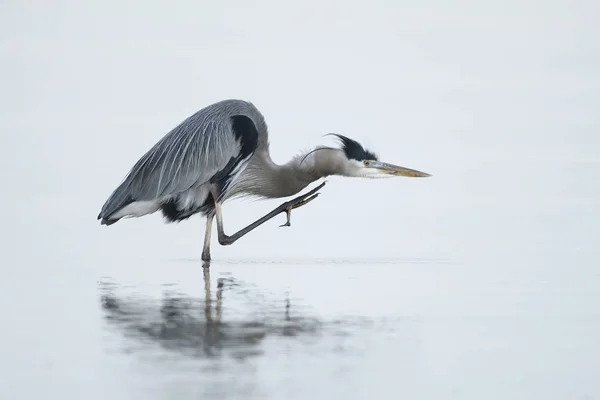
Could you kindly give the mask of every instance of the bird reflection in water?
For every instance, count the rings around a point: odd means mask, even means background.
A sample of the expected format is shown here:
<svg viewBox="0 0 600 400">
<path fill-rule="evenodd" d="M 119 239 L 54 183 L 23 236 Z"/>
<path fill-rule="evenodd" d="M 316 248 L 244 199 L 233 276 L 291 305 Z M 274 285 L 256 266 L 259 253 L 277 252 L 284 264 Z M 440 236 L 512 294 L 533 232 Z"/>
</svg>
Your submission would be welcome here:
<svg viewBox="0 0 600 400">
<path fill-rule="evenodd" d="M 169 351 L 197 358 L 212 358 L 227 355 L 237 358 L 244 358 L 262 354 L 261 347 L 262 341 L 268 336 L 281 336 L 290 337 L 318 335 L 320 330 L 320 324 L 316 319 L 301 317 L 291 317 L 291 300 L 286 296 L 285 306 L 262 303 L 259 311 L 243 317 L 227 320 L 223 319 L 224 299 L 224 292 L 229 296 L 228 300 L 237 305 L 253 293 L 243 283 L 231 278 L 218 278 L 215 300 L 213 300 L 211 289 L 210 270 L 206 262 L 203 269 L 204 279 L 204 299 L 192 297 L 172 290 L 165 290 L 162 299 L 148 298 L 132 295 L 125 296 L 117 294 L 118 285 L 105 281 L 100 283 L 102 291 L 101 302 L 105 320 L 133 342 L 129 343 L 137 347 L 154 343 Z"/>
</svg>

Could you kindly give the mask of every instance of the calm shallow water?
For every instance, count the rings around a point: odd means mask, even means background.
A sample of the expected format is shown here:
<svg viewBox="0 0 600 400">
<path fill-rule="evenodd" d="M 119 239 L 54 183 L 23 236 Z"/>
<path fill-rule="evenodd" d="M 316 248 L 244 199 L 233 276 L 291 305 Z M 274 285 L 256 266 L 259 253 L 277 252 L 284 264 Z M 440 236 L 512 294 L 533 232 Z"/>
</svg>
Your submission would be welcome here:
<svg viewBox="0 0 600 400">
<path fill-rule="evenodd" d="M 192 262 L 170 264 L 170 285 L 149 279 L 136 285 L 125 278 L 103 279 L 99 284 L 99 308 L 102 307 L 103 343 L 112 353 L 105 358 L 109 365 L 126 362 L 124 383 L 112 369 L 109 380 L 134 393 L 147 390 L 151 398 L 192 394 L 205 398 L 365 398 L 371 395 L 381 398 L 407 397 L 506 398 L 593 398 L 598 392 L 597 373 L 599 365 L 597 339 L 600 335 L 600 315 L 579 310 L 579 304 L 600 301 L 597 291 L 598 277 L 585 288 L 542 272 L 525 276 L 512 269 L 486 279 L 474 271 L 442 260 L 392 260 L 295 260 L 215 263 L 201 272 Z"/>
<path fill-rule="evenodd" d="M 13 296 L 13 306 L 21 312 L 10 314 L 4 334 L 9 334 L 2 364 L 8 379 L 0 386 L 5 394 L 13 393 L 20 398 L 34 398 L 47 393 L 75 396 L 82 389 L 88 398 L 253 398 L 260 399 L 329 397 L 358 399 L 373 395 L 379 398 L 520 398 L 579 399 L 594 398 L 598 393 L 600 314 L 588 304 L 600 304 L 598 273 L 589 274 L 584 284 L 575 271 L 567 276 L 540 269 L 524 272 L 516 265 L 490 274 L 486 267 L 457 265 L 447 260 L 382 259 L 366 260 L 291 259 L 214 261 L 208 269 L 195 260 L 175 260 L 151 263 L 132 259 L 130 265 L 106 265 L 95 275 L 85 268 L 68 274 L 50 265 L 43 279 L 33 281 Z M 41 303 L 34 293 L 43 293 L 47 303 Z"/>
</svg>

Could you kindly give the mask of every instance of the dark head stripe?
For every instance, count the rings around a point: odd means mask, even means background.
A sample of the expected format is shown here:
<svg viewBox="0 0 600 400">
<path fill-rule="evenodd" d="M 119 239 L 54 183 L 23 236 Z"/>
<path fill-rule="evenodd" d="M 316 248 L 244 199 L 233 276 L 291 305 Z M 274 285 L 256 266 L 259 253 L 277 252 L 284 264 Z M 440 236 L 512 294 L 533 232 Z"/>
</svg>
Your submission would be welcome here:
<svg viewBox="0 0 600 400">
<path fill-rule="evenodd" d="M 342 149 L 346 155 L 347 159 L 352 159 L 360 161 L 367 160 L 378 160 L 377 156 L 372 152 L 363 148 L 363 147 L 360 143 L 345 136 L 338 134 L 332 133 L 328 135 L 332 135 L 339 138 L 342 144 Z"/>
</svg>

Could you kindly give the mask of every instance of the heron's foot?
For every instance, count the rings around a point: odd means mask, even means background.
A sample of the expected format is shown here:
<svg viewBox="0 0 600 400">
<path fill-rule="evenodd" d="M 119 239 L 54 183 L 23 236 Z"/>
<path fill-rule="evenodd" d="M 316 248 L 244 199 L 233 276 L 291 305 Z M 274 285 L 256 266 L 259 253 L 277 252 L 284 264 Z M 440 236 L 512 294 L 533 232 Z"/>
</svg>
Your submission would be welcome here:
<svg viewBox="0 0 600 400">
<path fill-rule="evenodd" d="M 205 250 L 202 252 L 201 259 L 203 262 L 207 262 L 211 261 L 211 257 L 210 252 L 211 251 Z"/>
<path fill-rule="evenodd" d="M 286 213 L 286 223 L 279 227 L 287 227 L 291 226 L 291 210 L 298 208 L 310 202 L 318 197 L 319 193 L 315 193 L 319 190 L 324 186 L 326 182 L 323 183 L 305 194 L 291 200 L 281 205 L 282 211 Z"/>
</svg>

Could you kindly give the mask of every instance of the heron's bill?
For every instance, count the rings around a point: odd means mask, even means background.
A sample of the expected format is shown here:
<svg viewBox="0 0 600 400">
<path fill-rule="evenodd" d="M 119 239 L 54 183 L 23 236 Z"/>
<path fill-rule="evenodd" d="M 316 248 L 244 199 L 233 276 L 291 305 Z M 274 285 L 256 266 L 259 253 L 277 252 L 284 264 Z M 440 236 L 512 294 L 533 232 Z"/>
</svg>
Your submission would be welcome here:
<svg viewBox="0 0 600 400">
<path fill-rule="evenodd" d="M 431 175 L 427 173 L 407 168 L 386 163 L 381 163 L 378 167 L 379 170 L 385 173 L 397 176 L 412 177 L 430 177 Z"/>
</svg>

